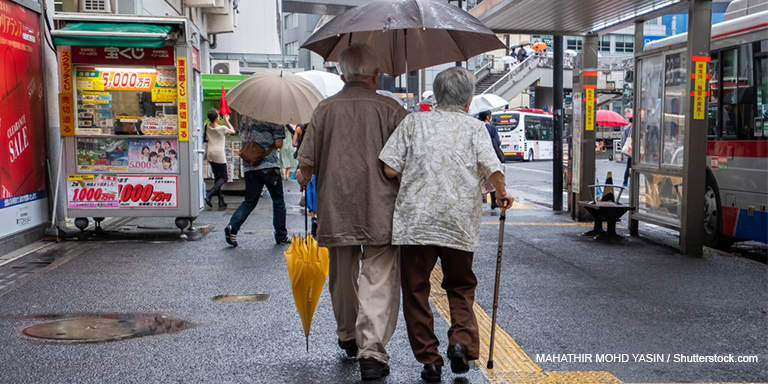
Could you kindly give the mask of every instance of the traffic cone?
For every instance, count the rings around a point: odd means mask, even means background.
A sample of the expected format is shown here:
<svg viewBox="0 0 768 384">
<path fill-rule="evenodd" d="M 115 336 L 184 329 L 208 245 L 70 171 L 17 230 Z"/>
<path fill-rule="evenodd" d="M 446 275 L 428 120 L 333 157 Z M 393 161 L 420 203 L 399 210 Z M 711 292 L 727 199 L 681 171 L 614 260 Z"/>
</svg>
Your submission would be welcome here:
<svg viewBox="0 0 768 384">
<path fill-rule="evenodd" d="M 604 201 L 615 202 L 614 192 L 612 186 L 606 186 L 604 189 L 601 199 L 601 201 Z M 613 173 L 609 171 L 607 172 L 606 181 L 605 185 L 613 185 L 612 174 Z"/>
</svg>

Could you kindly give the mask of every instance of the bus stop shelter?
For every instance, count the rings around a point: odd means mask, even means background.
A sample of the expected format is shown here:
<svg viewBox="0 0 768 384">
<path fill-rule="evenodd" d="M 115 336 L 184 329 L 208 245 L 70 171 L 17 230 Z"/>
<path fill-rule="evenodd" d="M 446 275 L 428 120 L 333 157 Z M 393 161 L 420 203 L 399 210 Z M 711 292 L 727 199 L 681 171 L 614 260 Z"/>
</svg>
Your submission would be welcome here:
<svg viewBox="0 0 768 384">
<path fill-rule="evenodd" d="M 553 166 L 553 191 L 562 190 L 563 74 L 563 36 L 583 36 L 582 50 L 574 66 L 573 91 L 574 96 L 572 189 L 569 198 L 573 215 L 578 220 L 588 220 L 589 214 L 575 202 L 593 200 L 589 186 L 595 184 L 595 120 L 599 35 L 634 26 L 635 69 L 642 55 L 644 22 L 670 13 L 689 12 L 686 59 L 691 62 L 684 66 L 691 73 L 685 77 L 695 77 L 698 72 L 706 73 L 710 52 L 712 0 L 618 0 L 609 2 L 598 0 L 576 0 L 565 2 L 557 0 L 485 0 L 469 12 L 498 34 L 533 34 L 554 36 L 554 99 L 555 135 Z M 690 255 L 701 255 L 703 246 L 704 200 L 707 140 L 707 118 L 696 111 L 707 110 L 707 99 L 705 95 L 710 85 L 705 81 L 686 81 L 684 95 L 688 95 L 683 109 L 685 133 L 682 139 L 682 161 L 680 166 L 648 169 L 646 173 L 663 177 L 675 177 L 678 181 L 674 188 L 680 193 L 677 214 L 659 220 L 651 214 L 638 212 L 630 214 L 630 234 L 638 234 L 638 221 L 644 221 L 678 230 L 680 234 L 680 253 Z M 635 168 L 636 161 L 633 156 L 633 166 L 629 205 L 639 206 L 638 172 Z M 634 116 L 640 116 L 639 108 L 640 91 L 637 76 L 633 79 L 634 101 Z M 553 192 L 553 209 L 562 210 L 562 194 Z M 638 119 L 633 120 L 633 142 L 639 142 Z"/>
</svg>

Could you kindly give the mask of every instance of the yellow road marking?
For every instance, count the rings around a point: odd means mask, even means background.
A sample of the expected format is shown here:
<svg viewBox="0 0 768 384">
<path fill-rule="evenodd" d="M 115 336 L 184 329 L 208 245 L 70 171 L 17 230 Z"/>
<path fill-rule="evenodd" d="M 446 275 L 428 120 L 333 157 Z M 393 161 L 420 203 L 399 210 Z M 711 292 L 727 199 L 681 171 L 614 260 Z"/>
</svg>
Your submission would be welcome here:
<svg viewBox="0 0 768 384">
<path fill-rule="evenodd" d="M 619 384 L 626 384 L 608 372 L 601 371 L 545 372 L 529 357 L 508 333 L 497 324 L 494 343 L 494 369 L 487 369 L 487 360 L 490 344 L 491 317 L 475 302 L 473 308 L 477 318 L 480 340 L 480 356 L 476 363 L 491 383 L 498 384 Z M 430 299 L 442 318 L 450 325 L 450 311 L 446 291 L 441 288 L 443 273 L 440 265 L 435 265 L 430 277 L 431 290 Z M 716 383 L 720 384 L 736 384 L 734 383 Z"/>
<path fill-rule="evenodd" d="M 507 221 L 505 225 L 515 225 L 538 226 L 574 226 L 589 227 L 593 227 L 594 225 L 593 223 L 583 222 L 565 223 L 549 222 L 511 222 Z M 482 222 L 483 225 L 497 225 L 500 223 L 497 221 L 493 221 L 489 222 Z M 617 228 L 621 228 L 621 226 L 617 225 Z"/>
</svg>

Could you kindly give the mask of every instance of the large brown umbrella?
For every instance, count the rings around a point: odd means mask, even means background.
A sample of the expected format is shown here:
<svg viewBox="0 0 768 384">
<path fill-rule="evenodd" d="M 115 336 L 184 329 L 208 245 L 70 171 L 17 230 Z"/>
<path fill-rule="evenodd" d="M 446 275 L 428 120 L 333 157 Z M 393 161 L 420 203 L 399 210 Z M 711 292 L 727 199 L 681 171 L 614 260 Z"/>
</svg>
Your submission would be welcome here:
<svg viewBox="0 0 768 384">
<path fill-rule="evenodd" d="M 242 80 L 232 87 L 225 97 L 230 107 L 242 114 L 258 120 L 281 124 L 301 124 L 309 121 L 316 106 L 323 100 L 323 96 L 312 83 L 299 76 L 287 71 L 271 70 L 270 71 L 258 72 Z"/>
<path fill-rule="evenodd" d="M 353 8 L 336 17 L 313 34 L 302 46 L 321 55 L 327 61 L 337 61 L 341 52 L 349 45 L 355 43 L 366 43 L 379 53 L 381 71 L 395 77 L 407 72 L 453 61 L 464 61 L 476 55 L 493 50 L 506 48 L 491 30 L 467 12 L 442 0 L 373 0 L 364 5 Z"/>
</svg>

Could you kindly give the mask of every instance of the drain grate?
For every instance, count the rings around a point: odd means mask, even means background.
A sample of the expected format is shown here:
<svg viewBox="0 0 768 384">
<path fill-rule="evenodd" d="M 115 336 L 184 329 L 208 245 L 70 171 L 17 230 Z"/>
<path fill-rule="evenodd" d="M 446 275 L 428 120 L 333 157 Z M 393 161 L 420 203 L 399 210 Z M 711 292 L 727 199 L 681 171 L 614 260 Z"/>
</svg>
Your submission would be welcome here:
<svg viewBox="0 0 768 384">
<path fill-rule="evenodd" d="M 219 295 L 212 298 L 212 301 L 223 302 L 237 302 L 260 301 L 265 301 L 269 299 L 270 294 L 253 294 L 249 295 Z"/>
<path fill-rule="evenodd" d="M 88 343 L 114 341 L 131 338 L 178 332 L 191 327 L 188 323 L 182 320 L 172 319 L 164 315 L 151 313 L 130 313 L 126 314 L 93 314 L 86 317 L 70 318 L 40 324 L 25 328 L 22 333 L 27 336 L 46 340 L 76 343 Z"/>
</svg>

